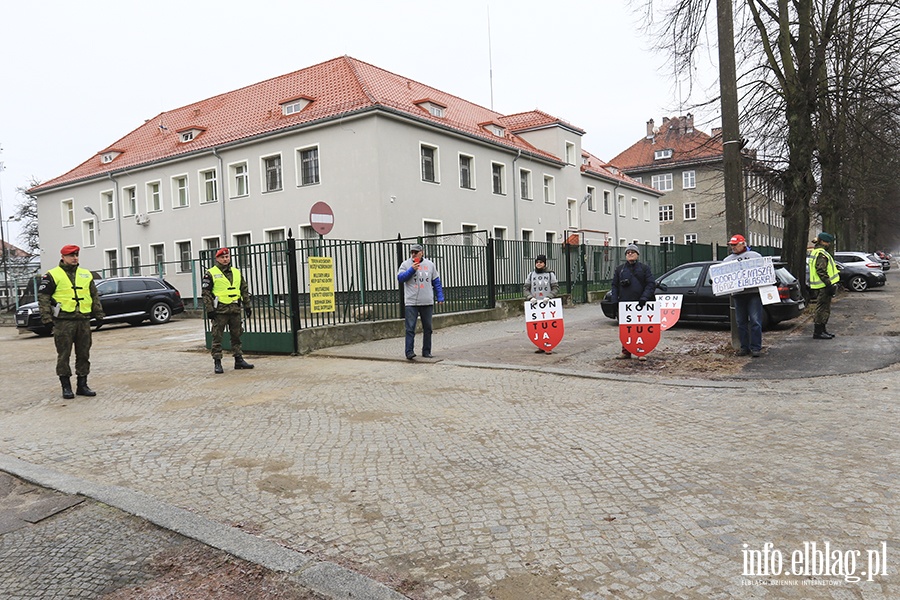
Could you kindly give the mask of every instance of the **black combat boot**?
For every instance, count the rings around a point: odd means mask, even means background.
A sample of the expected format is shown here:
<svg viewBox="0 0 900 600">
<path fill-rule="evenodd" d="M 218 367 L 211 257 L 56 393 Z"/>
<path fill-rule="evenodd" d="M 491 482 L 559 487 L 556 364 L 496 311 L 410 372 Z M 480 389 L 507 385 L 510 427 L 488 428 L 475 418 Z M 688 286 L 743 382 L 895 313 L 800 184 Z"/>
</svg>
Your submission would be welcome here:
<svg viewBox="0 0 900 600">
<path fill-rule="evenodd" d="M 246 362 L 241 355 L 239 355 L 234 357 L 235 364 L 234 366 L 235 370 L 246 369 L 253 369 L 254 365 Z"/>
<path fill-rule="evenodd" d="M 222 364 L 221 359 L 214 359 L 214 373 L 216 374 L 220 374 L 224 373 L 224 370 Z"/>
<path fill-rule="evenodd" d="M 96 396 L 96 392 L 89 388 L 87 382 L 87 375 L 81 375 L 77 377 L 76 395 L 85 396 Z"/>
<path fill-rule="evenodd" d="M 814 324 L 814 332 L 813 339 L 822 339 L 829 340 L 834 337 L 829 334 L 825 333 L 824 328 L 825 328 L 824 324 Z"/>
<path fill-rule="evenodd" d="M 73 399 L 75 396 L 72 389 L 71 384 L 71 376 L 58 376 L 62 387 L 62 394 L 64 399 Z"/>
</svg>

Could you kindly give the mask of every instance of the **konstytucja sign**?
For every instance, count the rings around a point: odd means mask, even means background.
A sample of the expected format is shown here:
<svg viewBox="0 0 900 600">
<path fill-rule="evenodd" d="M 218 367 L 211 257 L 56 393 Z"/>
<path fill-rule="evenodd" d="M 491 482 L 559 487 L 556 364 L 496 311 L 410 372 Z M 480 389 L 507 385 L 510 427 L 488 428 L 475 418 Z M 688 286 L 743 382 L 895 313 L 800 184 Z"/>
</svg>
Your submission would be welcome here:
<svg viewBox="0 0 900 600">
<path fill-rule="evenodd" d="M 750 288 L 757 288 L 775 284 L 776 280 L 774 267 L 771 257 L 740 259 L 709 266 L 709 272 L 712 282 L 713 295 L 719 296 L 734 293 Z"/>
</svg>

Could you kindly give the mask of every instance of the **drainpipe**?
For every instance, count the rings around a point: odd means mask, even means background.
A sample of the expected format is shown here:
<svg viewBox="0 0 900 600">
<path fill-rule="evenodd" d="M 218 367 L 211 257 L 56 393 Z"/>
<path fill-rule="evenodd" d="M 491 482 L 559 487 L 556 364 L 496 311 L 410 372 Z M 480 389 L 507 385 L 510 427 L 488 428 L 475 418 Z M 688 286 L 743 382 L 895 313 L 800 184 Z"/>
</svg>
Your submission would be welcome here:
<svg viewBox="0 0 900 600">
<path fill-rule="evenodd" d="M 225 176 L 223 159 L 219 154 L 217 148 L 213 148 L 212 152 L 218 161 L 218 171 L 220 175 L 217 182 L 218 191 L 220 202 L 221 234 L 222 234 L 221 243 L 222 248 L 228 246 L 226 217 L 225 196 L 224 184 Z"/>
<path fill-rule="evenodd" d="M 118 181 L 114 178 L 112 172 L 108 173 L 108 177 L 114 185 L 114 212 L 117 228 L 117 236 L 116 261 L 117 259 L 116 275 L 118 275 L 118 271 L 122 263 L 123 258 L 122 239 L 122 233 L 120 213 L 119 186 Z"/>
<path fill-rule="evenodd" d="M 617 191 L 620 185 L 617 181 L 614 190 L 613 205 L 614 209 L 613 213 L 614 217 L 614 245 L 618 246 L 619 241 L 618 226 L 618 196 Z"/>
<path fill-rule="evenodd" d="M 521 232 L 519 228 L 517 194 L 518 182 L 516 166 L 517 162 L 521 155 L 521 149 L 518 149 L 517 154 L 512 163 L 513 169 L 513 195 L 514 223 L 515 236 L 520 236 Z"/>
</svg>

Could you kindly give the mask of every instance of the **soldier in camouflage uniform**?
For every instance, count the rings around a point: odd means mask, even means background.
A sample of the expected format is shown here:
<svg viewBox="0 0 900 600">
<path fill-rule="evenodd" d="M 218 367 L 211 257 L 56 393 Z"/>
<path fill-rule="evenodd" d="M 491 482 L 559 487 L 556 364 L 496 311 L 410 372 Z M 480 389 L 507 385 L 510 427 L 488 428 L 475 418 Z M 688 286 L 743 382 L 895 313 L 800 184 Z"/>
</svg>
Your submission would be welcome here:
<svg viewBox="0 0 900 600">
<path fill-rule="evenodd" d="M 92 273 L 79 267 L 79 246 L 66 244 L 61 250 L 61 259 L 59 265 L 44 275 L 38 290 L 39 307 L 42 323 L 52 326 L 57 355 L 56 371 L 62 387 L 63 398 L 72 399 L 70 356 L 74 344 L 76 357 L 75 366 L 77 381 L 76 394 L 86 396 L 96 396 L 95 392 L 88 386 L 87 380 L 90 369 L 90 350 L 92 342 L 90 323 L 92 317 L 102 322 L 104 314 Z"/>
<path fill-rule="evenodd" d="M 211 351 L 214 362 L 214 373 L 219 374 L 224 372 L 221 361 L 222 357 L 222 341 L 225 329 L 229 328 L 232 353 L 234 357 L 234 366 L 235 370 L 255 368 L 252 364 L 246 362 L 242 356 L 241 336 L 243 332 L 241 317 L 242 306 L 247 319 L 251 316 L 250 295 L 246 281 L 242 276 L 239 270 L 231 266 L 230 251 L 226 248 L 221 248 L 216 253 L 215 258 L 216 264 L 205 273 L 202 280 L 202 294 L 206 316 L 211 320 L 212 340 Z"/>
</svg>

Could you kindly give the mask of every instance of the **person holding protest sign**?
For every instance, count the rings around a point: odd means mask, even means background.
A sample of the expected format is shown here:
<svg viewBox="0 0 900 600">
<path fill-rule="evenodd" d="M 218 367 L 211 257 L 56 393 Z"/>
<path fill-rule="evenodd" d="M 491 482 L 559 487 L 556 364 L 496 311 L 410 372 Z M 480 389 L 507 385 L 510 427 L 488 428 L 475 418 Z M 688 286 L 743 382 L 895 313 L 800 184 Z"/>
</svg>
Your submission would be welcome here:
<svg viewBox="0 0 900 600">
<path fill-rule="evenodd" d="M 527 277 L 523 286 L 523 290 L 526 300 L 530 300 L 533 307 L 537 301 L 551 299 L 557 296 L 559 291 L 559 285 L 555 272 L 546 268 L 547 259 L 546 255 L 540 254 L 535 259 L 535 265 L 534 269 Z M 552 352 L 539 348 L 534 352 L 538 354 L 543 353 L 550 354 Z"/>
<path fill-rule="evenodd" d="M 756 358 L 760 356 L 762 344 L 762 326 L 763 304 L 757 287 L 732 294 L 740 342 L 740 349 L 736 352 L 736 356 L 749 356 Z M 738 261 L 763 257 L 760 254 L 748 248 L 744 236 L 737 234 L 731 237 L 728 244 L 732 253 L 725 258 L 722 262 Z"/>
<path fill-rule="evenodd" d="M 837 284 L 840 279 L 839 273 L 832 255 L 827 251 L 834 240 L 834 235 L 822 231 L 813 241 L 815 247 L 811 252 L 808 260 L 809 266 L 810 288 L 816 292 L 816 307 L 814 317 L 814 339 L 832 339 L 836 337 L 825 329 L 830 316 L 832 299 L 837 291 Z"/>
<path fill-rule="evenodd" d="M 611 300 L 617 308 L 619 302 L 638 302 L 641 309 L 644 304 L 654 298 L 656 285 L 654 277 L 649 266 L 639 261 L 639 249 L 635 244 L 631 244 L 626 247 L 625 254 L 626 261 L 615 269 L 611 285 Z M 615 359 L 630 359 L 633 355 L 623 346 L 620 353 Z M 646 356 L 640 356 L 639 360 L 646 360 Z"/>
</svg>

